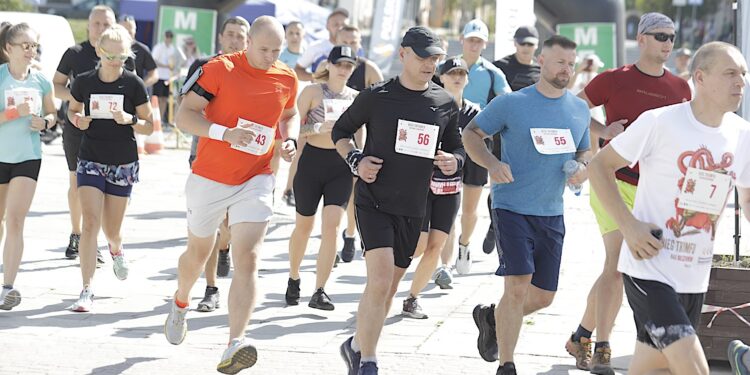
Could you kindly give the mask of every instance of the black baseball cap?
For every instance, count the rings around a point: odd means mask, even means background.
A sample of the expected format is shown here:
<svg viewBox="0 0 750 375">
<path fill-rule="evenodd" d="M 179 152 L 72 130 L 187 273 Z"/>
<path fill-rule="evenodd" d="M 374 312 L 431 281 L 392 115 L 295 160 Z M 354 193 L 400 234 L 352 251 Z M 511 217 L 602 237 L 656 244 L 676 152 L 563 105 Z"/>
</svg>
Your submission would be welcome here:
<svg viewBox="0 0 750 375">
<path fill-rule="evenodd" d="M 400 45 L 403 47 L 411 47 L 417 55 L 423 58 L 429 57 L 433 55 L 442 55 L 446 54 L 442 47 L 441 39 L 430 29 L 422 26 L 417 26 L 409 29 L 405 34 Z"/>
<path fill-rule="evenodd" d="M 447 59 L 441 66 L 439 72 L 440 76 L 446 74 L 454 70 L 458 69 L 466 71 L 468 73 L 469 70 L 466 61 L 459 56 L 454 56 Z"/>
<path fill-rule="evenodd" d="M 336 64 L 342 61 L 347 61 L 356 64 L 357 62 L 357 57 L 351 47 L 346 45 L 337 45 L 339 46 L 334 46 L 328 56 L 328 61 L 333 64 Z"/>
<path fill-rule="evenodd" d="M 539 36 L 538 32 L 534 26 L 520 26 L 515 32 L 514 37 L 515 41 L 519 44 L 525 43 L 529 43 L 538 44 L 539 40 Z"/>
</svg>

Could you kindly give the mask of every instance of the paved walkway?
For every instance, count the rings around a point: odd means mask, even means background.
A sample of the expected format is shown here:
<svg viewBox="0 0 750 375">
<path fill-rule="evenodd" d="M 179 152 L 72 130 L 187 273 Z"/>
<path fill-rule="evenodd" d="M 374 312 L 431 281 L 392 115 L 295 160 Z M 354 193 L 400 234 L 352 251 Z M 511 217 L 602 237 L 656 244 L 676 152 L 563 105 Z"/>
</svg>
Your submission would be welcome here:
<svg viewBox="0 0 750 375">
<path fill-rule="evenodd" d="M 26 254 L 15 286 L 23 293 L 23 303 L 10 312 L 0 312 L 0 374 L 213 374 L 228 337 L 226 300 L 230 279 L 219 279 L 223 307 L 212 313 L 188 313 L 189 334 L 181 346 L 169 345 L 161 332 L 168 309 L 167 301 L 176 289 L 176 264 L 186 242 L 184 184 L 188 171 L 186 151 L 165 150 L 162 154 L 142 157 L 141 178 L 128 209 L 123 231 L 131 272 L 127 281 L 118 281 L 112 273 L 110 260 L 97 273 L 94 286 L 95 300 L 93 313 L 77 314 L 65 309 L 76 300 L 81 288 L 78 261 L 63 259 L 69 231 L 66 199 L 67 173 L 59 141 L 45 149 L 45 156 L 35 200 L 26 225 Z M 259 349 L 259 362 L 248 374 L 345 374 L 345 367 L 338 354 L 338 347 L 354 330 L 354 314 L 365 280 L 365 264 L 360 257 L 335 269 L 327 290 L 336 305 L 335 311 L 325 312 L 308 308 L 305 304 L 313 291 L 316 250 L 319 244 L 319 231 L 315 231 L 302 267 L 302 301 L 298 307 L 286 307 L 283 299 L 288 273 L 287 241 L 293 228 L 294 211 L 277 199 L 276 212 L 262 254 L 258 303 L 247 334 Z M 476 329 L 470 314 L 476 303 L 495 303 L 499 296 L 503 281 L 492 275 L 497 263 L 496 255 L 484 255 L 478 247 L 473 252 L 474 263 L 470 275 L 455 277 L 455 289 L 443 292 L 431 284 L 420 300 L 429 320 L 413 320 L 399 316 L 402 301 L 408 293 L 408 282 L 402 284 L 391 311 L 379 345 L 379 361 L 383 374 L 494 374 L 498 365 L 482 361 L 476 351 Z M 581 197 L 566 196 L 567 235 L 558 297 L 550 308 L 525 319 L 516 358 L 520 374 L 581 374 L 563 348 L 569 333 L 577 327 L 587 293 L 603 264 L 602 247 L 585 192 Z M 634 336 L 631 314 L 625 302 L 613 334 L 614 366 L 624 374 L 632 352 Z M 489 219 L 483 211 L 473 243 L 480 244 Z M 202 278 L 195 286 L 191 306 L 196 306 L 206 284 Z M 287 166 L 283 162 L 279 185 L 285 181 Z M 719 367 L 711 373 L 729 373 Z M 105 240 L 100 235 L 99 244 L 104 250 Z"/>
</svg>

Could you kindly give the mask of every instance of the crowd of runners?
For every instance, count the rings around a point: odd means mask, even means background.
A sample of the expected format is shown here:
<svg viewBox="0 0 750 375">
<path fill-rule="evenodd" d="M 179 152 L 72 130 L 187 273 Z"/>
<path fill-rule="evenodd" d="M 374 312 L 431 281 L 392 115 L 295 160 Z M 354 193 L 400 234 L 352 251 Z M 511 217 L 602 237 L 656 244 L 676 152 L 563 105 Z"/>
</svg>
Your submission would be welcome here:
<svg viewBox="0 0 750 375">
<path fill-rule="evenodd" d="M 596 74 L 597 56 L 588 56 L 577 66 L 576 43 L 558 34 L 541 41 L 534 26 L 518 27 L 513 38 L 516 52 L 493 63 L 481 56 L 490 38 L 486 24 L 477 18 L 466 24 L 461 35 L 462 54 L 447 57 L 447 42 L 427 27 L 415 26 L 404 33 L 397 55 L 404 68 L 389 80 L 362 52 L 360 29 L 348 24 L 349 11 L 336 8 L 327 19 L 328 38 L 303 47 L 304 25 L 296 21 L 284 26 L 274 17 L 228 18 L 219 30 L 220 53 L 193 61 L 181 91 L 174 124 L 194 136 L 186 186 L 187 248 L 178 260 L 178 280 L 163 331 L 168 342 L 179 346 L 187 336 L 190 293 L 202 273 L 208 285 L 195 311 L 208 312 L 221 307 L 216 278 L 233 273 L 228 295 L 229 338 L 217 370 L 231 375 L 257 363 L 257 347 L 244 337 L 257 297 L 258 261 L 273 210 L 279 159 L 292 163 L 281 196 L 297 213 L 289 244 L 289 275 L 284 297 L 287 305 L 298 305 L 303 298 L 312 309 L 335 310 L 336 296 L 325 292 L 333 268 L 363 251 L 367 277 L 356 314 L 356 332 L 339 347 L 348 374 L 378 374 L 378 340 L 398 287 L 414 259 L 419 258 L 401 314 L 414 319 L 428 319 L 419 302 L 420 293 L 432 281 L 442 289 L 451 289 L 454 273 L 469 274 L 475 245 L 468 243 L 476 226 L 484 186 L 491 190 L 488 208 L 492 223 L 481 246 L 484 253 L 498 252 L 497 275 L 503 279 L 498 302 L 474 307 L 478 356 L 489 362 L 499 361 L 497 375 L 517 374 L 514 353 L 524 317 L 551 305 L 557 289 L 565 231 L 563 193 L 590 180 L 592 208 L 607 256 L 601 274 L 589 292 L 585 312 L 564 346 L 580 370 L 612 375 L 611 354 L 631 349 L 609 347 L 610 335 L 625 293 L 638 331 L 629 374 L 708 374 L 709 370 L 696 331 L 711 268 L 716 222 L 735 187 L 746 218 L 750 218 L 750 152 L 750 126 L 736 114 L 748 76 L 745 59 L 737 48 L 724 42 L 709 42 L 695 51 L 679 76 L 665 67 L 674 46 L 675 24 L 659 12 L 643 14 L 637 29 L 638 61 Z M 69 308 L 75 312 L 93 312 L 95 271 L 105 262 L 96 242 L 100 231 L 105 235 L 115 277 L 125 281 L 129 273 L 120 229 L 133 188 L 140 178 L 136 134 L 150 134 L 154 127 L 150 94 L 156 65 L 147 48 L 134 40 L 132 18 L 117 24 L 113 10 L 97 5 L 89 14 L 88 39 L 66 50 L 51 81 L 34 68 L 40 35 L 26 23 L 4 24 L 0 32 L 0 194 L 0 237 L 4 237 L 1 310 L 11 310 L 22 302 L 16 280 L 23 252 L 23 228 L 34 194 L 42 160 L 40 134 L 58 122 L 54 98 L 65 101 L 63 143 L 70 179 L 68 194 L 71 228 L 66 257 L 80 260 L 82 283 L 79 299 Z M 322 201 L 315 279 L 302 282 L 299 272 Z M 728 350 L 735 373 L 748 374 L 750 348 L 736 341 Z M 602 106 L 607 117 L 593 115 Z"/>
</svg>

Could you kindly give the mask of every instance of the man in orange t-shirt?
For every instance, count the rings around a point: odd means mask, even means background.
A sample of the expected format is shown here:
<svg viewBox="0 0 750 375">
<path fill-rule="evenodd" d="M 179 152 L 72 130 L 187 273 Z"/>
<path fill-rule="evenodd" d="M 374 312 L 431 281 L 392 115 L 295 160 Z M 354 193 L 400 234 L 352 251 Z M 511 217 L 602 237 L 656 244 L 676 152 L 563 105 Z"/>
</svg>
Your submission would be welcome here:
<svg viewBox="0 0 750 375">
<path fill-rule="evenodd" d="M 227 214 L 231 232 L 235 270 L 229 296 L 230 342 L 216 370 L 225 373 L 234 373 L 254 365 L 258 356 L 255 347 L 244 341 L 244 333 L 255 303 L 258 254 L 272 214 L 273 189 L 275 182 L 270 168 L 276 127 L 282 126 L 282 133 L 298 135 L 299 120 L 295 103 L 297 81 L 295 73 L 277 60 L 284 40 L 284 28 L 274 17 L 263 16 L 255 20 L 250 29 L 247 50 L 218 57 L 203 65 L 197 81 L 185 83 L 191 86 L 177 114 L 177 125 L 183 130 L 201 137 L 186 188 L 188 235 L 187 249 L 180 258 L 178 269 L 178 287 L 165 326 L 165 335 L 170 343 L 177 345 L 183 341 L 187 331 L 185 316 L 188 309 L 189 294 L 211 252 L 217 227 Z M 282 145 L 281 156 L 290 162 L 296 151 L 296 140 L 288 137 Z"/>
</svg>

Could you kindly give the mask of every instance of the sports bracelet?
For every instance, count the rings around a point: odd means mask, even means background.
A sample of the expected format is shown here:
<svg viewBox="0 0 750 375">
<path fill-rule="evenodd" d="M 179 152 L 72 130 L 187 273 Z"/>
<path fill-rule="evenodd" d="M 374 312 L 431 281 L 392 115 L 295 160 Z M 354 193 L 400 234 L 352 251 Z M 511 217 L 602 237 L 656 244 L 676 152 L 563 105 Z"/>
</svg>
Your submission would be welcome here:
<svg viewBox="0 0 750 375">
<path fill-rule="evenodd" d="M 209 138 L 220 141 L 224 141 L 223 136 L 224 138 L 224 134 L 228 129 L 227 127 L 214 123 L 213 122 L 210 126 L 209 131 Z"/>
<path fill-rule="evenodd" d="M 357 149 L 352 149 L 347 155 L 345 162 L 350 166 L 351 171 L 354 175 L 358 175 L 357 173 L 357 169 L 360 162 L 365 156 L 361 150 Z"/>
<path fill-rule="evenodd" d="M 294 143 L 295 151 L 297 148 L 297 144 L 298 146 L 297 139 L 290 137 L 289 137 L 285 139 L 284 142 L 288 141 L 292 141 Z"/>
<path fill-rule="evenodd" d="M 8 106 L 4 112 L 4 115 L 7 121 L 8 121 L 14 120 L 20 117 L 17 107 L 13 106 Z"/>
</svg>

